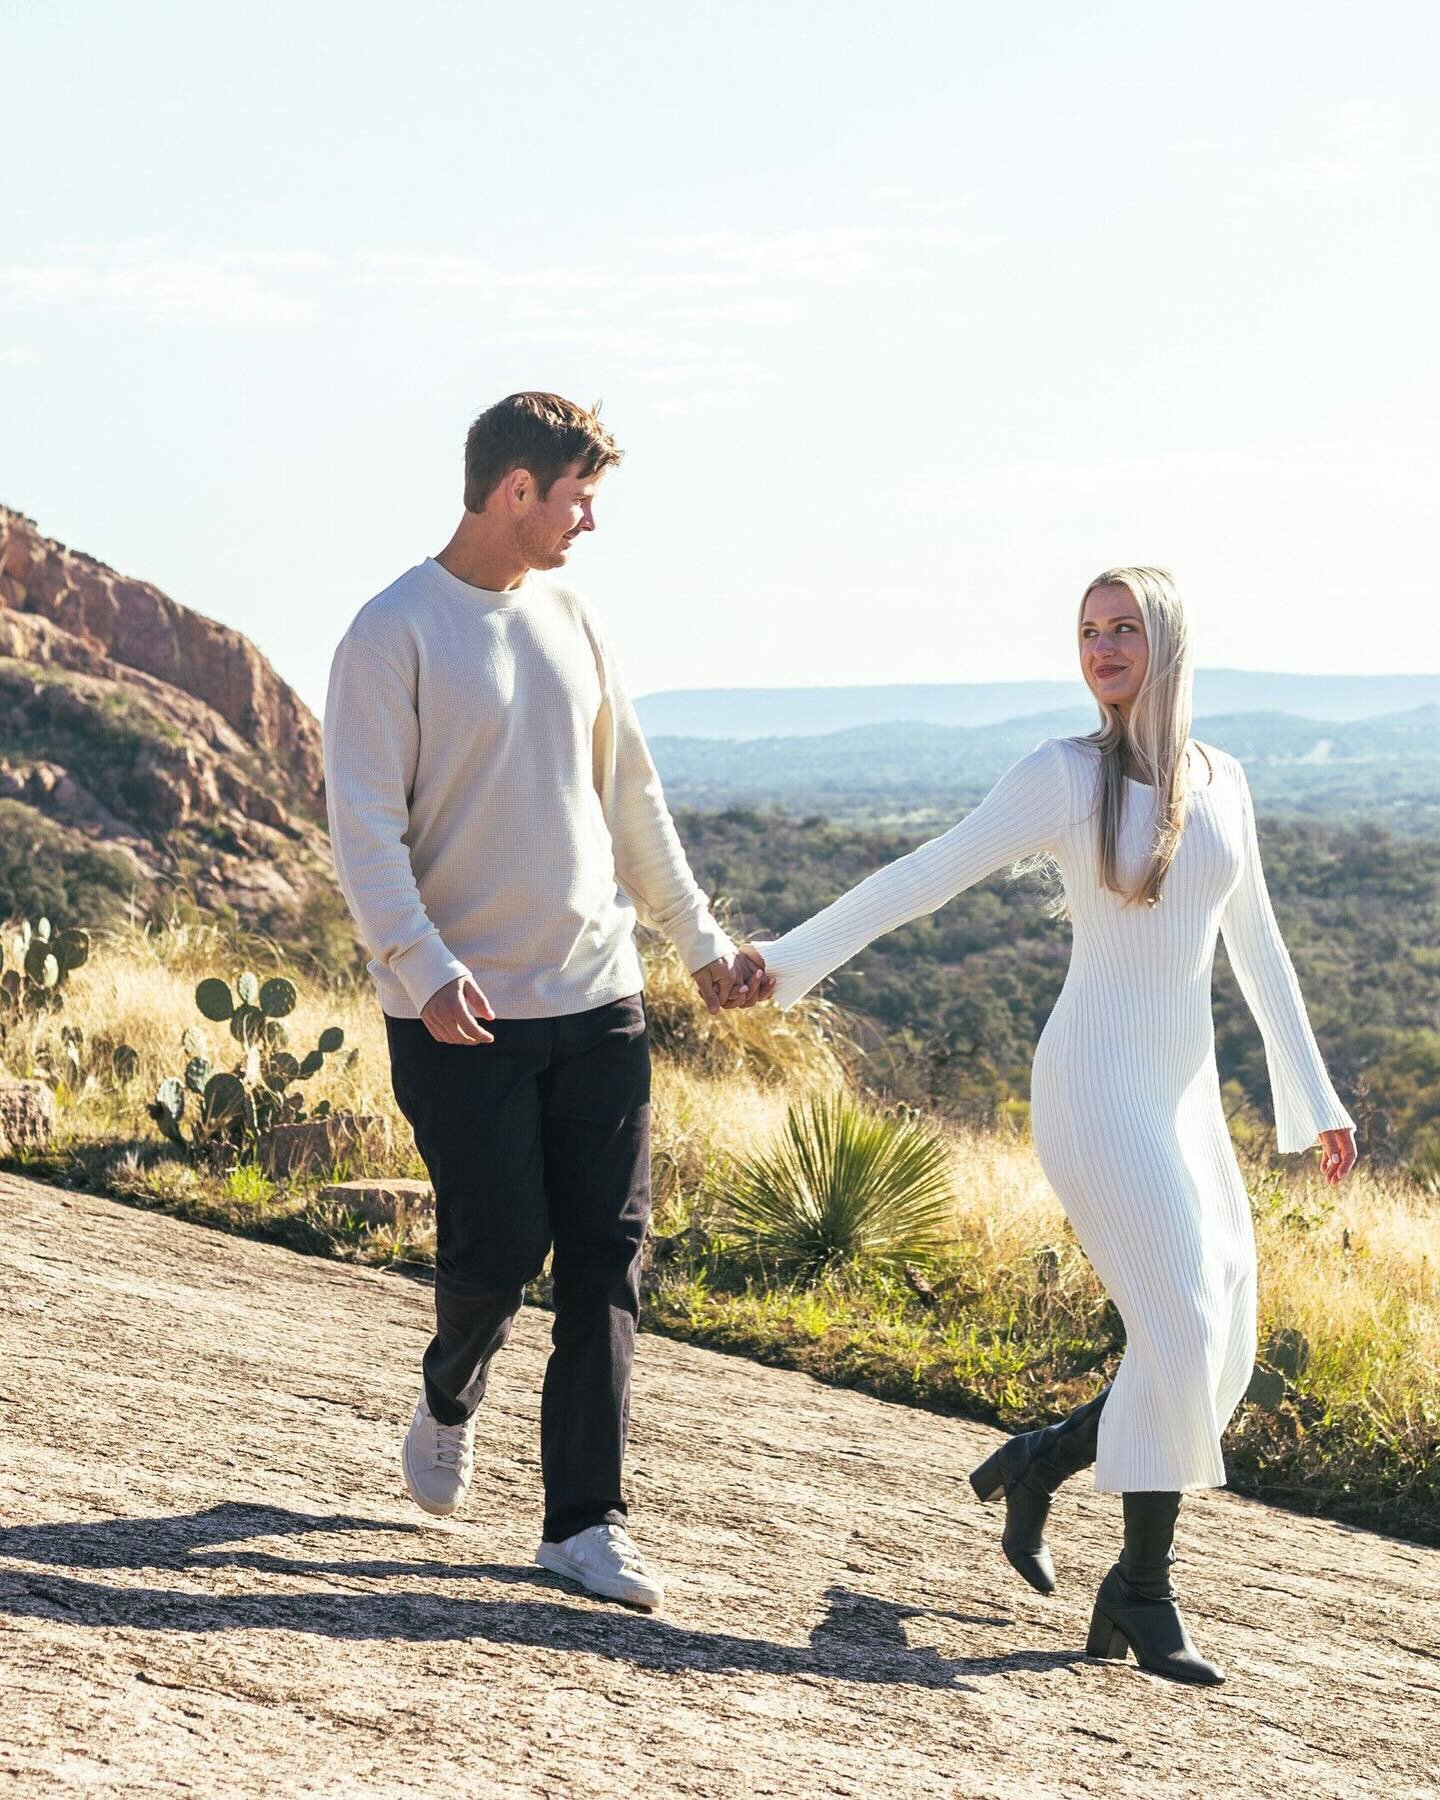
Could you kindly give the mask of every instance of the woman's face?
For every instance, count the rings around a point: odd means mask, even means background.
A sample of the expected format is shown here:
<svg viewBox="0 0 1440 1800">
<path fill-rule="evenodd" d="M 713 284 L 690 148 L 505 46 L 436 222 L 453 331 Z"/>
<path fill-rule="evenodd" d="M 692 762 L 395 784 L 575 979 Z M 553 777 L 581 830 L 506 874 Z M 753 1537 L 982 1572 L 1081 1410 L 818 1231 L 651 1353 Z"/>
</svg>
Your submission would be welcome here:
<svg viewBox="0 0 1440 1800">
<path fill-rule="evenodd" d="M 1097 587 L 1085 599 L 1079 630 L 1082 673 L 1087 685 L 1100 703 L 1117 707 L 1125 717 L 1143 682 L 1148 665 L 1148 642 L 1139 606 L 1128 587 L 1117 582 Z"/>
</svg>

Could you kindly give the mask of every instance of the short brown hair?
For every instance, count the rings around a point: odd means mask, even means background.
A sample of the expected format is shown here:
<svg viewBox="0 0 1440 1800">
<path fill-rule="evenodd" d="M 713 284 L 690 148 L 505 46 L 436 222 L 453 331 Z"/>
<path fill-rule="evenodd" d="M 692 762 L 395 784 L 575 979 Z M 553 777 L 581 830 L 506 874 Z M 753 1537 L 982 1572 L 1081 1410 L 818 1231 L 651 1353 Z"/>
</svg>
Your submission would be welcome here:
<svg viewBox="0 0 1440 1800">
<path fill-rule="evenodd" d="M 565 469 L 576 463 L 583 478 L 619 463 L 622 453 L 598 419 L 598 405 L 588 411 L 556 394 L 531 391 L 513 394 L 487 408 L 473 421 L 466 439 L 464 504 L 467 511 L 480 512 L 497 486 L 513 469 L 525 468 L 536 478 L 542 499 Z"/>
</svg>

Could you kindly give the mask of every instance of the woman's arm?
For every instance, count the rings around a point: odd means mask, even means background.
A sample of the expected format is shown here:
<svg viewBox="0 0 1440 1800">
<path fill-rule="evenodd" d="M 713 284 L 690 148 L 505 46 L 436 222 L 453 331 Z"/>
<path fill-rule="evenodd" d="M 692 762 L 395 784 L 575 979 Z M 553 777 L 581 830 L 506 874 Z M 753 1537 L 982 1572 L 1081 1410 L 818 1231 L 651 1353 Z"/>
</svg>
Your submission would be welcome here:
<svg viewBox="0 0 1440 1800">
<path fill-rule="evenodd" d="M 777 984 L 774 1002 L 784 1008 L 790 1005 L 875 938 L 933 910 L 996 869 L 1052 846 L 1071 818 L 1069 768 L 1066 752 L 1052 739 L 1010 768 L 975 810 L 950 830 L 868 877 L 842 897 L 781 938 L 755 944 Z"/>
<path fill-rule="evenodd" d="M 1331 1084 L 1309 1021 L 1300 987 L 1273 911 L 1261 865 L 1252 799 L 1244 773 L 1235 765 L 1243 806 L 1242 873 L 1222 915 L 1221 931 L 1236 977 L 1264 1038 L 1280 1150 L 1288 1153 L 1306 1150 L 1323 1134 L 1353 1132 L 1353 1123 Z M 1335 1147 L 1326 1142 L 1327 1159 Z"/>
</svg>

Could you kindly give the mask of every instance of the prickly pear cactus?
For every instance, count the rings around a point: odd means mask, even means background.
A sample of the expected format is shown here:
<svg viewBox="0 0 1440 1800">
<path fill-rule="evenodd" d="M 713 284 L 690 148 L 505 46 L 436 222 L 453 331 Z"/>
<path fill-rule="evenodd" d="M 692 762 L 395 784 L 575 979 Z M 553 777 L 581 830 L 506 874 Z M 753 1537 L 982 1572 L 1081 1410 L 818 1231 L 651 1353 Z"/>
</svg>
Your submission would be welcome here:
<svg viewBox="0 0 1440 1800">
<path fill-rule="evenodd" d="M 188 1058 L 183 1076 L 163 1083 L 148 1111 L 171 1140 L 195 1149 L 224 1144 L 248 1154 L 257 1150 L 259 1135 L 278 1123 L 298 1122 L 308 1115 L 297 1084 L 309 1081 L 344 1044 L 343 1029 L 332 1025 L 322 1030 L 316 1047 L 299 1058 L 289 1050 L 287 1029 L 281 1022 L 293 1014 L 299 998 L 295 985 L 285 977 L 271 977 L 263 983 L 248 969 L 231 982 L 211 975 L 196 985 L 195 1003 L 204 1020 L 225 1026 L 243 1054 L 229 1071 L 215 1071 L 208 1054 L 204 1032 L 193 1026 L 187 1029 L 180 1045 Z M 186 1118 L 185 1094 L 198 1095 L 199 1103 Z M 352 1050 L 341 1066 L 352 1070 L 359 1053 Z M 328 1100 L 308 1116 L 321 1117 L 329 1113 Z"/>
<path fill-rule="evenodd" d="M 64 1004 L 64 984 L 70 974 L 89 958 L 90 934 L 76 927 L 56 932 L 48 918 L 41 918 L 32 925 L 27 919 L 6 938 L 0 938 L 0 1034 L 20 1016 L 54 1010 Z"/>
</svg>

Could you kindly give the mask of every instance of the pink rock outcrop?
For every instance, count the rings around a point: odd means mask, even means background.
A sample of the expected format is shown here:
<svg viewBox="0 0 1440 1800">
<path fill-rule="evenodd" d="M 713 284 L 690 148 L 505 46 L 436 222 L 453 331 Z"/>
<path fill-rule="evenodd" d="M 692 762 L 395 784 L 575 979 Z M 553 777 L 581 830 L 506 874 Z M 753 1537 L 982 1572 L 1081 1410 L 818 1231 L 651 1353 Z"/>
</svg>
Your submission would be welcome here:
<svg viewBox="0 0 1440 1800">
<path fill-rule="evenodd" d="M 0 506 L 0 806 L 29 808 L 48 821 L 49 843 L 64 842 L 79 855 L 92 845 L 120 854 L 133 871 L 141 905 L 189 894 L 200 907 L 269 932 L 292 931 L 312 909 L 339 918 L 325 827 L 321 736 L 318 721 L 245 636 L 181 605 L 147 583 L 120 576 L 99 562 L 44 537 L 25 515 Z"/>
<path fill-rule="evenodd" d="M 323 805 L 323 763 L 319 721 L 244 635 L 178 603 L 149 583 L 120 575 L 96 559 L 42 536 L 31 518 L 0 506 L 0 623 L 5 609 L 49 621 L 72 641 L 63 648 L 50 639 L 51 658 L 75 669 L 87 658 L 104 660 L 156 680 L 204 702 L 230 724 L 243 742 L 268 757 L 283 760 L 292 789 L 315 817 Z M 0 640 L 0 654 L 17 654 Z M 97 673 L 93 659 L 84 666 Z"/>
</svg>

